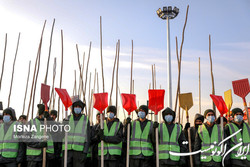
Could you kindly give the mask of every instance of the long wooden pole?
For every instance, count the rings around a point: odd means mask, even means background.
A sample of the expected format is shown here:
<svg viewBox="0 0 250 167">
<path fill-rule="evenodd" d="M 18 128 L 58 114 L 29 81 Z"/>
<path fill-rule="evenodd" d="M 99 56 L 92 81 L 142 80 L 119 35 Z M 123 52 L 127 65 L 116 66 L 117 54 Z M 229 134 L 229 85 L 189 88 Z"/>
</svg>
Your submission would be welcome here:
<svg viewBox="0 0 250 167">
<path fill-rule="evenodd" d="M 214 83 L 213 68 L 212 63 L 211 48 L 211 35 L 209 35 L 209 50 L 210 64 L 211 77 L 212 85 L 212 94 L 215 95 L 215 88 Z M 216 114 L 216 107 L 214 103 L 212 102 L 213 109 Z"/>
<path fill-rule="evenodd" d="M 62 48 L 61 53 L 61 66 L 60 79 L 60 83 L 59 87 L 61 88 L 62 87 L 62 83 L 63 69 L 63 55 L 64 57 L 63 53 L 64 55 L 63 39 L 63 30 L 61 30 L 61 50 Z M 59 121 L 60 106 L 60 98 L 58 98 L 58 114 L 57 121 Z M 66 160 L 66 164 L 63 165 L 66 165 L 67 163 L 67 158 Z"/>
<path fill-rule="evenodd" d="M 11 82 L 9 94 L 8 101 L 8 108 L 10 104 L 10 99 L 12 90 L 13 80 L 14 78 L 15 64 L 18 51 L 19 44 L 20 38 L 20 34 L 19 32 L 18 38 L 16 50 L 15 54 L 15 58 L 14 59 L 12 73 Z"/>
<path fill-rule="evenodd" d="M 54 86 L 56 74 L 56 57 L 54 58 L 53 71 L 53 78 L 52 89 L 50 97 L 49 106 L 50 110 L 51 108 L 51 106 L 52 100 L 53 102 L 55 98 L 54 93 Z M 52 108 L 53 109 L 54 109 L 54 105 Z"/>
<path fill-rule="evenodd" d="M 199 58 L 199 114 L 201 114 L 201 77 L 200 64 L 200 56 Z"/>
<path fill-rule="evenodd" d="M 118 40 L 118 48 L 117 61 L 116 76 L 116 109 L 118 106 L 118 85 L 119 87 L 118 83 L 118 79 L 119 73 L 118 74 L 119 70 L 119 65 L 120 51 L 120 40 Z"/>
<path fill-rule="evenodd" d="M 1 90 L 1 86 L 3 78 L 4 69 L 5 61 L 6 54 L 7 44 L 7 34 L 6 32 L 5 38 L 5 42 L 4 53 L 2 65 L 2 68 L 0 82 L 0 92 Z"/>
<path fill-rule="evenodd" d="M 53 34 L 55 22 L 55 20 L 54 18 L 52 26 L 50 39 L 49 52 L 47 63 L 46 74 L 45 75 L 44 84 L 47 84 L 47 79 L 49 67 L 49 65 L 51 53 L 52 44 Z"/>
<path fill-rule="evenodd" d="M 30 62 L 29 60 L 28 74 L 26 84 L 25 96 L 24 97 L 23 108 L 22 115 L 24 115 L 25 108 L 26 96 L 27 96 L 28 84 L 30 73 L 31 60 Z"/>
<path fill-rule="evenodd" d="M 32 102 L 33 90 L 35 81 L 36 73 L 37 63 L 38 65 L 39 54 L 41 46 L 43 35 L 46 23 L 46 19 L 43 26 L 41 37 L 40 40 L 40 42 L 37 55 L 35 63 L 34 71 L 33 75 L 33 79 L 31 89 L 29 104 L 27 114 L 27 121 L 29 117 L 30 107 Z M 33 115 L 32 113 L 32 117 L 33 119 Z"/>
<path fill-rule="evenodd" d="M 112 78 L 111 89 L 110 94 L 110 98 L 109 105 L 112 105 L 112 95 L 113 91 L 114 79 L 115 70 L 116 66 L 117 54 L 118 50 L 117 52 L 118 48 L 118 43 L 116 43 L 116 51 L 114 63 L 113 67 Z"/>
</svg>

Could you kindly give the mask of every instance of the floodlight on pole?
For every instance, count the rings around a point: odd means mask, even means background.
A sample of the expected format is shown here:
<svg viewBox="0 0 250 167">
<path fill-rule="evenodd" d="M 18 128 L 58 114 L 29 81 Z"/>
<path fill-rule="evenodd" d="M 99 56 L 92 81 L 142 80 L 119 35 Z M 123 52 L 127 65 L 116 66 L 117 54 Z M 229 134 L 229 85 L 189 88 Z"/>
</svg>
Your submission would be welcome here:
<svg viewBox="0 0 250 167">
<path fill-rule="evenodd" d="M 168 7 L 163 7 L 163 9 L 159 8 L 156 12 L 157 12 L 157 14 L 161 19 L 166 20 L 167 24 L 167 71 L 168 85 L 167 89 L 168 99 L 168 105 L 171 109 L 172 107 L 172 87 L 171 70 L 171 64 L 170 47 L 170 30 L 169 19 L 174 19 L 179 13 L 179 9 L 176 7 L 175 6 L 172 10 L 172 6 L 166 6 Z"/>
</svg>

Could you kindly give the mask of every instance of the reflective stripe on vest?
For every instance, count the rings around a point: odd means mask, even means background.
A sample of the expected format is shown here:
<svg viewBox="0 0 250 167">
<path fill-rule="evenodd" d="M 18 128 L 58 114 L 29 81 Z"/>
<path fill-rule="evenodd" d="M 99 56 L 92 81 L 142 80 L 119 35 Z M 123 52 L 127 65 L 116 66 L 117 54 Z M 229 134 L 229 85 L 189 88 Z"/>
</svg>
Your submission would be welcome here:
<svg viewBox="0 0 250 167">
<path fill-rule="evenodd" d="M 75 128 L 75 122 L 73 116 L 74 115 L 71 115 L 69 121 L 70 131 L 68 133 L 68 150 L 83 151 L 84 149 L 84 144 L 86 141 L 87 133 L 87 129 L 88 117 L 84 115 L 83 114 L 78 122 L 77 123 Z M 65 141 L 63 138 L 63 145 L 62 149 L 65 150 Z"/>
<path fill-rule="evenodd" d="M 13 131 L 15 123 L 16 125 L 18 124 L 17 122 L 13 122 L 10 126 L 5 135 L 4 132 L 4 123 L 1 125 L 0 130 L 0 154 L 2 157 L 9 158 L 16 158 L 17 156 L 19 146 L 18 139 L 18 138 L 14 136 L 14 132 L 16 134 L 18 133 Z"/>
<path fill-rule="evenodd" d="M 54 145 L 52 137 L 49 133 L 48 136 L 49 134 L 49 140 L 47 141 L 47 145 L 46 152 L 52 154 L 54 154 Z"/>
<path fill-rule="evenodd" d="M 41 132 L 40 127 L 40 121 L 36 118 L 34 119 L 32 119 L 31 122 L 31 126 L 34 125 L 35 125 L 35 126 L 37 130 L 37 132 L 32 132 L 32 136 L 43 136 L 43 129 Z M 32 148 L 28 146 L 27 145 L 26 154 L 26 155 L 35 156 L 40 155 L 42 152 L 42 148 Z"/>
<path fill-rule="evenodd" d="M 170 137 L 168 130 L 168 129 L 165 123 L 161 123 L 160 126 L 159 131 L 160 135 L 159 142 L 159 159 L 169 159 L 169 158 L 174 161 L 178 161 L 180 160 L 180 156 L 174 156 L 169 154 L 169 151 L 180 153 L 180 147 L 178 141 L 179 137 L 181 133 L 181 127 L 177 124 L 175 124 Z"/>
<path fill-rule="evenodd" d="M 149 134 L 153 127 L 153 123 L 150 121 L 147 122 L 147 124 L 144 129 L 143 132 L 141 130 L 140 121 L 136 121 L 138 120 L 134 121 L 133 121 L 131 125 L 132 125 L 132 130 L 130 142 L 130 147 L 129 154 L 132 155 L 138 155 L 142 153 L 145 156 L 151 156 L 154 154 L 153 150 L 153 146 L 149 138 Z"/>
<path fill-rule="evenodd" d="M 242 132 L 237 133 L 236 135 L 231 138 L 231 143 L 230 148 L 231 148 L 238 144 L 242 142 L 242 145 L 236 148 L 231 152 L 230 157 L 232 159 L 243 160 L 248 159 L 246 160 L 250 161 L 250 129 L 249 125 L 244 122 L 243 123 L 243 127 Z M 239 129 L 234 123 L 233 123 L 231 123 L 226 126 L 228 126 L 230 131 L 230 136 L 240 130 Z"/>
<path fill-rule="evenodd" d="M 104 142 L 104 149 L 103 151 L 105 156 L 107 153 L 107 152 L 111 155 L 121 155 L 122 149 L 122 142 L 121 142 L 117 144 L 108 143 Z M 107 125 L 106 119 L 104 122 L 104 136 L 115 136 L 117 134 L 120 127 L 120 122 L 113 122 L 112 126 L 111 127 L 109 131 Z M 98 145 L 98 155 L 101 156 L 101 141 Z"/>
<path fill-rule="evenodd" d="M 222 160 L 222 158 L 220 154 L 219 157 L 217 153 L 212 156 L 212 152 L 217 151 L 215 152 L 221 151 L 221 147 L 217 145 L 222 141 L 222 133 L 221 126 L 216 124 L 213 127 L 211 137 L 210 136 L 208 131 L 206 128 L 205 124 L 201 125 L 203 126 L 199 126 L 198 133 L 202 141 L 201 145 L 202 144 L 201 150 L 204 152 L 201 152 L 200 158 L 201 162 L 209 162 L 213 160 L 213 161 L 217 162 L 221 162 Z M 212 144 L 215 147 L 211 148 Z M 208 150 L 206 151 L 203 150 Z M 212 149 L 209 149 L 210 148 Z"/>
</svg>

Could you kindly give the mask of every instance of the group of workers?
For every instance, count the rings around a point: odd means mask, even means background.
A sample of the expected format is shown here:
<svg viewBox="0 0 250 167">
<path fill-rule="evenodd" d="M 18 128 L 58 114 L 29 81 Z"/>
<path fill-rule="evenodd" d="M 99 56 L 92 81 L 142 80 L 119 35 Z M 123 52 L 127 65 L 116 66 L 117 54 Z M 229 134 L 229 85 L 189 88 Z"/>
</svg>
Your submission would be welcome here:
<svg viewBox="0 0 250 167">
<path fill-rule="evenodd" d="M 133 120 L 129 117 L 122 122 L 116 117 L 117 111 L 116 106 L 109 106 L 106 110 L 106 117 L 96 114 L 97 121 L 95 125 L 91 125 L 88 117 L 83 112 L 85 105 L 80 99 L 73 101 L 71 108 L 71 114 L 61 123 L 55 121 L 58 112 L 54 110 L 47 112 L 43 104 L 38 104 L 38 116 L 30 121 L 26 122 L 26 116 L 22 115 L 17 122 L 15 111 L 11 108 L 7 108 L 3 110 L 3 120 L 0 126 L 0 167 L 14 167 L 18 166 L 41 167 L 46 156 L 46 166 L 51 167 L 64 166 L 64 162 L 67 162 L 67 167 L 101 167 L 101 155 L 103 152 L 104 158 L 104 167 L 125 167 L 127 154 L 127 135 L 130 135 L 129 149 L 129 167 L 149 167 L 156 166 L 156 144 L 159 152 L 159 167 L 185 167 L 191 164 L 195 167 L 222 167 L 223 165 L 227 167 L 250 167 L 250 127 L 243 119 L 243 111 L 239 108 L 234 108 L 231 115 L 233 119 L 230 121 L 225 120 L 224 127 L 221 127 L 219 120 L 216 120 L 215 111 L 209 109 L 204 112 L 204 116 L 199 114 L 195 115 L 193 128 L 188 122 L 183 129 L 181 124 L 175 123 L 175 113 L 172 109 L 167 108 L 162 111 L 162 117 L 164 121 L 160 123 L 147 119 L 148 109 L 147 105 L 142 105 L 136 111 L 138 118 Z M 69 131 L 45 132 L 41 129 L 41 125 L 69 125 Z M 17 131 L 14 127 L 21 125 L 37 126 L 36 131 L 23 132 Z M 38 136 L 49 135 L 48 139 L 31 137 L 27 139 L 15 137 L 24 134 L 27 136 Z M 188 131 L 190 131 L 191 144 L 188 140 Z M 101 119 L 103 119 L 103 130 L 100 125 Z M 189 153 L 193 152 L 192 157 L 183 153 Z M 130 125 L 130 134 L 126 131 Z M 159 141 L 156 143 L 156 137 L 157 133 Z M 103 141 L 103 150 L 100 142 Z M 191 150 L 187 148 L 191 145 Z M 67 156 L 67 160 L 63 159 Z"/>
</svg>

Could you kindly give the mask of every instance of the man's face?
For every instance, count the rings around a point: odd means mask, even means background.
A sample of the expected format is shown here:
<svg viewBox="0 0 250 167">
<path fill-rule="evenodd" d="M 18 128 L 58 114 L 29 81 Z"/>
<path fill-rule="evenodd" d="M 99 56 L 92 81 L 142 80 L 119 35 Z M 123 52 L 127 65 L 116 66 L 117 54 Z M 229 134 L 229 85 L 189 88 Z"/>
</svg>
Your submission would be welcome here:
<svg viewBox="0 0 250 167">
<path fill-rule="evenodd" d="M 55 121 L 57 117 L 58 116 L 52 114 L 52 115 L 49 116 Z"/>
<path fill-rule="evenodd" d="M 207 119 L 209 116 L 214 116 L 214 113 L 213 112 L 209 112 L 206 116 Z"/>
<path fill-rule="evenodd" d="M 202 125 L 202 121 L 198 119 L 195 121 L 196 126 L 197 125 Z"/>
<path fill-rule="evenodd" d="M 26 123 L 26 120 L 22 117 L 20 117 L 18 121 L 22 123 Z"/>
</svg>

